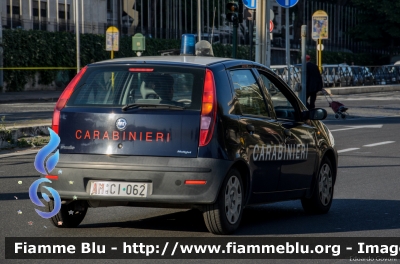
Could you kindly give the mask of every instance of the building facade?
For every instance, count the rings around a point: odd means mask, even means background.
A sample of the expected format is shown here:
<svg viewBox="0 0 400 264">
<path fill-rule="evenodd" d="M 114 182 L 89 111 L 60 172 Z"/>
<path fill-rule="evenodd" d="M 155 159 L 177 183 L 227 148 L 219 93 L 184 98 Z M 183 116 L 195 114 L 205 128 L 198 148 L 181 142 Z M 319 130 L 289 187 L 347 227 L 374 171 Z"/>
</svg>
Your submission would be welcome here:
<svg viewBox="0 0 400 264">
<path fill-rule="evenodd" d="M 78 1 L 78 8 L 75 0 L 2 0 L 0 3 L 0 10 L 3 28 L 19 28 L 27 30 L 33 29 L 36 30 L 59 31 L 75 31 L 76 23 L 76 15 L 78 15 L 78 22 L 81 33 L 104 33 L 107 25 L 107 0 L 92 0 Z"/>
<path fill-rule="evenodd" d="M 76 13 L 78 17 L 78 24 L 81 33 L 105 34 L 106 29 L 110 26 L 115 26 L 120 29 L 121 34 L 130 36 L 139 32 L 150 38 L 179 39 L 184 33 L 198 34 L 197 19 L 200 14 L 200 29 L 203 36 L 209 36 L 216 43 L 231 44 L 232 40 L 233 25 L 225 20 L 226 5 L 230 0 L 201 0 L 200 11 L 197 7 L 197 0 L 0 0 L 0 10 L 3 28 L 20 28 L 28 30 L 69 31 L 74 32 L 76 27 Z M 318 10 L 325 10 L 329 17 L 329 38 L 324 41 L 325 50 L 336 51 L 357 52 L 366 44 L 354 41 L 352 35 L 348 33 L 358 22 L 357 16 L 358 12 L 354 7 L 335 5 L 322 0 L 300 0 L 295 6 L 289 9 L 289 38 L 292 49 L 298 50 L 300 46 L 300 31 L 301 25 L 308 25 L 308 32 L 311 33 L 311 18 L 313 13 Z M 285 49 L 285 27 L 286 14 L 285 9 L 279 6 L 275 0 L 268 0 L 274 15 L 271 47 L 275 49 Z M 250 31 L 254 32 L 251 21 L 245 19 L 239 28 L 239 44 L 248 45 L 252 42 Z M 315 47 L 315 41 L 311 39 L 311 34 L 308 34 L 308 47 Z"/>
</svg>

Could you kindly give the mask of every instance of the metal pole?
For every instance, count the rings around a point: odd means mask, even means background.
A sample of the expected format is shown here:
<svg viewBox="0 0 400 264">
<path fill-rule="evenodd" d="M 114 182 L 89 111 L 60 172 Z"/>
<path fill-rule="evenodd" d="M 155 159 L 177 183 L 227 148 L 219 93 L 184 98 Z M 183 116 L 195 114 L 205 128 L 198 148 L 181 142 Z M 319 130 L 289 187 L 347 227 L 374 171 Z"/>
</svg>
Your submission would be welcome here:
<svg viewBox="0 0 400 264">
<path fill-rule="evenodd" d="M 220 18 L 221 14 L 220 13 L 220 1 L 218 0 L 217 3 L 218 11 L 217 15 L 218 13 L 218 28 L 219 30 L 221 25 L 220 22 Z M 222 44 L 222 39 L 221 39 L 220 40 Z M 220 33 L 220 39 L 221 38 L 221 34 Z"/>
<path fill-rule="evenodd" d="M 302 88 L 300 92 L 300 99 L 306 106 L 306 67 L 306 45 L 307 27 L 306 25 L 302 25 L 301 28 L 301 55 L 302 67 L 301 82 L 301 86 Z"/>
<path fill-rule="evenodd" d="M 4 52 L 2 45 L 3 44 L 2 37 L 2 18 L 0 18 L 0 68 L 3 68 L 3 50 Z M 3 84 L 3 70 L 0 70 L 0 87 L 2 91 L 0 92 L 4 93 L 5 91 Z"/>
<path fill-rule="evenodd" d="M 250 30 L 250 45 L 249 56 L 249 60 L 252 60 L 253 48 L 253 37 L 254 25 L 254 21 L 250 20 L 250 26 L 249 24 Z M 252 15 L 254 18 L 254 11 L 249 11 L 253 13 Z"/>
<path fill-rule="evenodd" d="M 322 70 L 322 39 L 318 39 L 318 46 L 316 47 L 319 47 L 318 54 L 318 67 L 321 74 Z"/>
<path fill-rule="evenodd" d="M 81 20 L 82 28 L 82 34 L 84 34 L 84 1 L 81 1 L 81 18 L 82 22 Z"/>
<path fill-rule="evenodd" d="M 147 33 L 150 34 L 151 34 L 151 13 L 150 0 L 148 0 L 148 7 L 147 11 L 148 15 L 148 24 L 147 28 L 148 26 Z"/>
<path fill-rule="evenodd" d="M 170 3 L 169 0 L 166 0 L 166 36 L 167 40 L 169 38 L 169 34 L 170 26 L 169 27 L 170 15 L 169 11 L 170 7 Z"/>
<path fill-rule="evenodd" d="M 19 7 L 20 12 L 19 13 L 19 19 L 22 27 L 24 27 L 23 19 L 22 18 L 23 16 L 22 7 L 23 9 L 22 4 L 22 0 L 20 0 Z"/>
<path fill-rule="evenodd" d="M 50 3 L 49 2 L 51 1 L 47 0 L 47 9 L 46 7 L 47 11 L 47 24 L 49 24 L 51 19 L 49 18 L 51 18 L 50 13 Z M 53 30 L 54 32 L 54 27 Z"/>
<path fill-rule="evenodd" d="M 198 41 L 202 40 L 201 39 L 201 0 L 197 0 L 197 25 L 198 37 Z"/>
<path fill-rule="evenodd" d="M 285 34 L 286 42 L 286 61 L 288 73 L 288 79 L 287 83 L 290 88 L 291 86 L 290 81 L 291 77 L 290 72 L 290 48 L 289 31 L 289 8 L 285 8 L 286 14 L 285 20 L 286 20 Z"/>
<path fill-rule="evenodd" d="M 233 22 L 233 47 L 232 58 L 236 58 L 237 57 L 236 53 L 237 55 L 237 41 L 238 25 L 239 27 L 238 22 Z"/>
<path fill-rule="evenodd" d="M 80 44 L 79 27 L 79 19 L 78 0 L 75 0 L 75 21 L 76 41 L 76 50 L 77 68 L 77 73 L 79 73 L 80 69 Z"/>
<path fill-rule="evenodd" d="M 270 28 L 270 7 L 271 5 L 270 1 L 267 0 L 266 3 L 266 14 L 265 12 L 266 18 L 266 56 L 265 60 L 266 64 L 265 63 L 266 67 L 270 67 L 271 61 L 271 47 Z"/>
<path fill-rule="evenodd" d="M 29 0 L 29 17 L 31 24 L 31 28 L 33 31 L 33 24 L 32 9 L 32 0 Z"/>
<path fill-rule="evenodd" d="M 185 28 L 185 32 L 183 33 L 188 33 L 187 30 L 187 2 L 188 1 L 184 0 L 184 8 L 185 20 L 184 18 L 185 24 L 184 22 Z"/>
<path fill-rule="evenodd" d="M 56 2 L 56 21 L 57 25 L 56 27 L 56 31 L 59 31 L 59 5 L 58 0 Z"/>
<path fill-rule="evenodd" d="M 260 63 L 261 63 L 260 57 L 261 52 L 260 41 L 261 34 L 260 33 L 262 16 L 263 16 L 262 10 L 261 5 L 262 7 L 262 0 L 257 0 L 256 5 L 256 28 L 255 47 L 255 62 Z"/>
<path fill-rule="evenodd" d="M 65 31 L 68 31 L 68 18 L 67 13 L 68 11 L 67 0 L 64 0 L 64 8 L 65 12 L 64 17 L 65 15 L 64 21 L 65 19 Z"/>
<path fill-rule="evenodd" d="M 262 6 L 260 7 L 262 11 L 261 20 L 260 22 L 261 24 L 259 31 L 260 29 L 260 44 L 261 42 L 260 49 L 261 47 L 260 56 L 260 63 L 264 65 L 266 64 L 266 47 L 267 43 L 266 38 L 267 31 L 266 22 L 266 1 L 262 1 Z"/>
<path fill-rule="evenodd" d="M 209 0 L 207 0 L 207 32 L 209 35 Z"/>
<path fill-rule="evenodd" d="M 39 30 L 43 29 L 41 27 L 41 1 L 38 1 L 38 12 L 39 26 Z"/>
<path fill-rule="evenodd" d="M 9 1 L 10 5 L 10 24 L 11 30 L 13 27 L 13 21 L 12 17 L 13 15 L 12 4 L 12 0 Z"/>
</svg>

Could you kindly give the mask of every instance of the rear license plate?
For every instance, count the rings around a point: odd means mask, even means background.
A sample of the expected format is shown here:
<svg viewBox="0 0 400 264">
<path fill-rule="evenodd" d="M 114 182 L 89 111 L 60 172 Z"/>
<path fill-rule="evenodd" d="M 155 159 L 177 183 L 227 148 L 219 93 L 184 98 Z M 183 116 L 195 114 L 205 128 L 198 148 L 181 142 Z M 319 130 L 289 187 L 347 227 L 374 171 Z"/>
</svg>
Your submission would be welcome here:
<svg viewBox="0 0 400 264">
<path fill-rule="evenodd" d="M 135 197 L 147 197 L 149 189 L 151 183 L 129 182 L 102 181 L 91 181 L 90 190 L 90 195 L 112 196 Z"/>
</svg>

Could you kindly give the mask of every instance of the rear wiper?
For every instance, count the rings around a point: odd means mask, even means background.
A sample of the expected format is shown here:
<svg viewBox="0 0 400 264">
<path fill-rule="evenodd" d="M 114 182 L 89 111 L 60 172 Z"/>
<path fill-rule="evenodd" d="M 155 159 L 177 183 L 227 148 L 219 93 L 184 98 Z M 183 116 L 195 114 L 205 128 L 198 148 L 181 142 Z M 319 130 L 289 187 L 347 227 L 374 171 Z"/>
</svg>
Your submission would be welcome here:
<svg viewBox="0 0 400 264">
<path fill-rule="evenodd" d="M 129 109 L 132 109 L 144 107 L 161 108 L 167 108 L 172 109 L 181 110 L 185 109 L 185 107 L 169 104 L 154 104 L 136 103 L 131 103 L 133 104 L 128 104 L 122 107 L 122 111 L 125 111 Z"/>
</svg>

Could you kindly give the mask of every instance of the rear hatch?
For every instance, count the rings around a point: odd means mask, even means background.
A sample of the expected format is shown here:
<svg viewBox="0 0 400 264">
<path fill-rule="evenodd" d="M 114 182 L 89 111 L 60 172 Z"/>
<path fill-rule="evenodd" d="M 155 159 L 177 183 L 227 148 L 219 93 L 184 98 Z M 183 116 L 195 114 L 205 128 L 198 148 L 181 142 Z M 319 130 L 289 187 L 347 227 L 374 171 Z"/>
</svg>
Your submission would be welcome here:
<svg viewBox="0 0 400 264">
<path fill-rule="evenodd" d="M 59 119 L 60 153 L 136 155 L 141 156 L 197 157 L 197 152 L 199 145 L 199 140 L 202 97 L 205 73 L 205 68 L 184 66 L 142 65 L 104 65 L 88 67 L 76 86 L 65 107 L 61 110 Z"/>
</svg>

